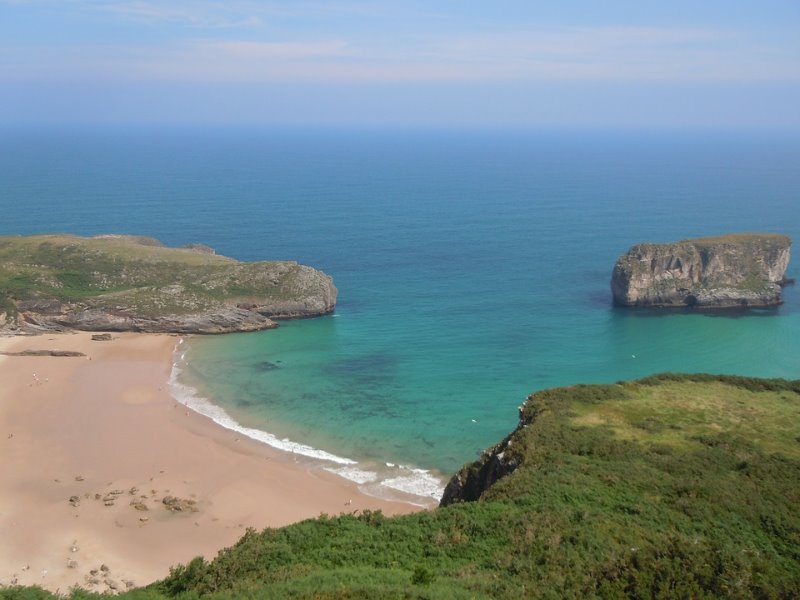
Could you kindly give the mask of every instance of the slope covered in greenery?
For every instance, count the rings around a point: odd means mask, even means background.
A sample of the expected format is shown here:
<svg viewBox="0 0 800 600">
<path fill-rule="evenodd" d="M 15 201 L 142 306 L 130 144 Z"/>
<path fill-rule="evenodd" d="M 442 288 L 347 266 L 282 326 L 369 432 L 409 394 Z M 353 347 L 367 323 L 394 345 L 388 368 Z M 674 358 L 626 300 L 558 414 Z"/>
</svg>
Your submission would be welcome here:
<svg viewBox="0 0 800 600">
<path fill-rule="evenodd" d="M 259 597 L 368 598 L 713 598 L 800 598 L 800 381 L 666 375 L 633 382 L 546 390 L 532 395 L 521 409 L 520 426 L 507 439 L 457 475 L 476 500 L 449 499 L 450 504 L 431 511 L 389 519 L 375 513 L 322 518 L 275 530 L 251 531 L 210 563 L 200 559 L 174 569 L 165 581 L 125 594 L 127 598 Z M 517 467 L 485 489 L 479 489 L 483 467 L 497 460 Z M 36 589 L 5 589 L 0 597 L 18 599 L 48 595 Z"/>
</svg>

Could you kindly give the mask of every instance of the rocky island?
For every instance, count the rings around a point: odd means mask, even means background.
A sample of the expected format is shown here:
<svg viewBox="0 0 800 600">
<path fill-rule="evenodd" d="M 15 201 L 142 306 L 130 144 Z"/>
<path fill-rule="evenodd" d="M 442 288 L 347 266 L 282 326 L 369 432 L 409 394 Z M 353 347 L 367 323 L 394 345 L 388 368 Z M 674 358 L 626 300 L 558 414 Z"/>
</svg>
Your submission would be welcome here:
<svg viewBox="0 0 800 600">
<path fill-rule="evenodd" d="M 782 286 L 789 282 L 785 277 L 790 255 L 791 239 L 785 235 L 761 233 L 740 233 L 721 236 L 691 239 L 669 244 L 637 244 L 618 259 L 612 274 L 611 287 L 615 304 L 625 306 L 729 308 L 734 307 L 764 307 L 780 305 Z"/>
<path fill-rule="evenodd" d="M 289 261 L 243 263 L 217 254 L 207 246 L 196 243 L 183 248 L 170 248 L 150 237 L 107 235 L 86 238 L 69 235 L 0 236 L 0 331 L 23 332 L 70 330 L 181 333 L 220 333 L 259 330 L 278 327 L 273 319 L 317 316 L 331 312 L 336 304 L 337 291 L 331 278 L 318 270 Z"/>
</svg>

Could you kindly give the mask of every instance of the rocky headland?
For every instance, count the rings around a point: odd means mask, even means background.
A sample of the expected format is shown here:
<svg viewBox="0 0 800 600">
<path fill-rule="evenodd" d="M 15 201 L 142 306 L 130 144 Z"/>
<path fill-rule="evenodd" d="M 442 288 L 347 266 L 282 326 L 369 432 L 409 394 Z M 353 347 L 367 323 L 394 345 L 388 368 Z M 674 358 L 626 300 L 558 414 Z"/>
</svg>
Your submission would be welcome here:
<svg viewBox="0 0 800 600">
<path fill-rule="evenodd" d="M 611 287 L 615 304 L 623 306 L 732 308 L 774 306 L 781 303 L 782 286 L 789 282 L 785 277 L 790 255 L 791 239 L 785 235 L 761 233 L 743 233 L 712 237 L 691 239 L 669 244 L 637 244 L 618 259 L 612 274 Z"/>
<path fill-rule="evenodd" d="M 277 261 L 245 263 L 219 255 L 207 246 L 195 244 L 182 248 L 168 248 L 153 238 L 109 235 L 86 238 L 68 235 L 0 236 L 0 331 L 23 333 L 64 330 L 152 332 L 157 333 L 209 334 L 260 330 L 277 327 L 274 319 L 309 317 L 331 313 L 335 307 L 337 291 L 331 278 L 318 270 L 289 261 Z"/>
</svg>

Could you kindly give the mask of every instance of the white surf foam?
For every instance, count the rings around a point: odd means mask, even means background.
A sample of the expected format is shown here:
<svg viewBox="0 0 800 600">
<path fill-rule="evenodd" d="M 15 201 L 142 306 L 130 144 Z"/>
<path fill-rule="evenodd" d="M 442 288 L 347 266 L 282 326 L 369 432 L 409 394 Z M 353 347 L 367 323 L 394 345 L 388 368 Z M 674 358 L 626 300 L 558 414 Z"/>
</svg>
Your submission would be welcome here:
<svg viewBox="0 0 800 600">
<path fill-rule="evenodd" d="M 413 468 L 400 465 L 400 474 L 395 477 L 389 478 L 379 482 L 382 486 L 409 494 L 436 499 L 440 499 L 444 491 L 444 486 L 442 481 L 428 471 L 424 469 Z"/>
<path fill-rule="evenodd" d="M 379 477 L 375 471 L 369 471 L 350 466 L 345 467 L 336 468 L 330 467 L 325 467 L 324 470 L 333 473 L 360 485 L 373 482 Z"/>
<path fill-rule="evenodd" d="M 362 486 L 362 491 L 369 494 L 377 491 L 376 486 L 398 491 L 409 495 L 439 500 L 444 490 L 443 482 L 429 471 L 388 462 L 384 463 L 390 472 L 379 474 L 375 471 L 357 467 L 359 462 L 286 439 L 280 439 L 269 432 L 241 425 L 221 407 L 214 404 L 199 394 L 196 389 L 179 381 L 187 352 L 181 338 L 176 349 L 176 354 L 169 380 L 170 389 L 175 400 L 190 409 L 209 418 L 219 425 L 280 450 L 344 466 L 324 466 L 324 470 L 335 474 Z M 419 506 L 427 506 L 424 502 Z"/>
<path fill-rule="evenodd" d="M 356 461 L 329 453 L 304 444 L 294 442 L 286 438 L 280 439 L 274 435 L 265 431 L 241 425 L 234 419 L 221 407 L 215 405 L 205 398 L 199 396 L 195 389 L 180 382 L 179 377 L 181 370 L 178 363 L 184 360 L 185 352 L 182 352 L 178 360 L 174 362 L 169 382 L 173 397 L 179 402 L 190 409 L 211 419 L 221 426 L 278 449 L 308 457 L 344 465 L 356 465 Z"/>
</svg>

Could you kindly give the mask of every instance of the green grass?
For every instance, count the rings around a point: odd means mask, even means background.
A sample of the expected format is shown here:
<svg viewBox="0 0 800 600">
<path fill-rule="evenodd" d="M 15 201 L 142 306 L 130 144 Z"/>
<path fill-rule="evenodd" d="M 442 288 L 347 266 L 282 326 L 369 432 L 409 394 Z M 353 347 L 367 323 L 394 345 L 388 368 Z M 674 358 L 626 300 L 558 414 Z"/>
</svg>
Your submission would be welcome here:
<svg viewBox="0 0 800 600">
<path fill-rule="evenodd" d="M 793 444 L 800 418 L 800 405 L 792 398 L 797 393 L 777 391 L 760 395 L 759 402 L 754 403 L 750 390 L 733 387 L 722 382 L 707 383 L 701 387 L 689 381 L 670 384 L 668 392 L 659 386 L 646 385 L 628 386 L 629 396 L 619 400 L 577 407 L 572 421 L 577 425 L 595 425 L 609 429 L 616 439 L 668 445 L 675 449 L 684 450 L 692 445 L 698 436 L 722 432 L 742 438 L 758 445 L 765 451 L 778 452 L 800 459 L 800 444 Z"/>
<path fill-rule="evenodd" d="M 123 595 L 130 599 L 199 598 L 798 598 L 800 589 L 800 381 L 664 374 L 635 382 L 545 390 L 532 395 L 522 408 L 520 425 L 502 444 L 462 471 L 464 477 L 478 478 L 499 452 L 519 466 L 479 494 L 477 501 L 452 503 L 429 512 L 390 518 L 378 513 L 318 518 L 280 529 L 250 532 L 211 562 L 199 559 L 173 569 L 166 580 Z M 45 598 L 33 589 L 0 589 L 0 599 Z"/>
</svg>

